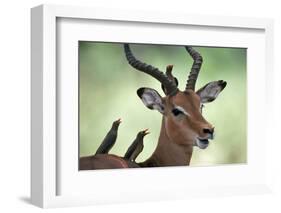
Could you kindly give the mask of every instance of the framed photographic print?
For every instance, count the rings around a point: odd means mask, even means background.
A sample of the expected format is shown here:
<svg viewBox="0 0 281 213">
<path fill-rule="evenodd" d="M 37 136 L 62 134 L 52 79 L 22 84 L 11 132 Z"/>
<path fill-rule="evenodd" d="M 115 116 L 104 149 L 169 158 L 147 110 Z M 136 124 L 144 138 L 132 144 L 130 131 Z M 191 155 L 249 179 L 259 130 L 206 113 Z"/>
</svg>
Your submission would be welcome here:
<svg viewBox="0 0 281 213">
<path fill-rule="evenodd" d="M 145 200 L 162 200 L 214 195 L 248 194 L 270 192 L 271 173 L 268 142 L 272 136 L 269 126 L 271 115 L 263 113 L 265 107 L 273 109 L 273 100 L 270 94 L 271 87 L 270 80 L 273 76 L 272 57 L 272 21 L 267 19 L 203 16 L 197 16 L 185 14 L 169 14 L 129 11 L 107 11 L 95 8 L 87 8 L 44 5 L 32 9 L 32 156 L 31 193 L 32 203 L 42 207 L 85 205 L 101 203 L 134 202 Z"/>
</svg>

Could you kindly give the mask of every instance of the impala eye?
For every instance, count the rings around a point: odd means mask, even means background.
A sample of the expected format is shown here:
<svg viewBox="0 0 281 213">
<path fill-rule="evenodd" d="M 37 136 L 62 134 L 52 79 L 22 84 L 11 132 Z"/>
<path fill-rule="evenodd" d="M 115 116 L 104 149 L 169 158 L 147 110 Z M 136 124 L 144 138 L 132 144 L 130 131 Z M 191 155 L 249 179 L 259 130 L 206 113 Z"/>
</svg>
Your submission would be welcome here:
<svg viewBox="0 0 281 213">
<path fill-rule="evenodd" d="M 175 107 L 172 111 L 172 114 L 173 112 L 174 116 L 177 116 L 184 113 L 180 110 L 176 108 Z"/>
</svg>

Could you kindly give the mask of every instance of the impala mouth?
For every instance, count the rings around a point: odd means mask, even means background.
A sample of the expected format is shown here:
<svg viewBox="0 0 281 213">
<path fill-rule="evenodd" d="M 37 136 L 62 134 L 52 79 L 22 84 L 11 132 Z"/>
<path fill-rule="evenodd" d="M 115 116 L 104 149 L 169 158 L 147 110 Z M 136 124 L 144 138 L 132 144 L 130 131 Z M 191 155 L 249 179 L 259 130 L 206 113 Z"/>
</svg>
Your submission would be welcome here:
<svg viewBox="0 0 281 213">
<path fill-rule="evenodd" d="M 208 139 L 204 139 L 198 138 L 196 140 L 196 146 L 197 146 L 201 149 L 206 149 L 207 148 L 209 144 L 209 140 Z"/>
</svg>

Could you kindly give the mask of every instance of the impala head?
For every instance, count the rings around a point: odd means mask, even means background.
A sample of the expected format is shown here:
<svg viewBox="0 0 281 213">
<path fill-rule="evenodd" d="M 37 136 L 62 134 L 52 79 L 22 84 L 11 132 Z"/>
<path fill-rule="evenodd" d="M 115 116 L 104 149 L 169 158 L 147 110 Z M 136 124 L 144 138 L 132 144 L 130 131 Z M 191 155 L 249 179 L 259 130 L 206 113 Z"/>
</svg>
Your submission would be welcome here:
<svg viewBox="0 0 281 213">
<path fill-rule="evenodd" d="M 191 47 L 185 47 L 188 53 L 190 54 L 194 61 L 184 90 L 180 91 L 178 88 L 178 81 L 172 74 L 173 65 L 168 65 L 166 69 L 166 75 L 158 69 L 150 65 L 148 65 L 136 59 L 133 55 L 127 43 L 124 45 L 126 57 L 130 65 L 138 70 L 148 74 L 155 78 L 161 82 L 163 91 L 166 95 L 165 97 L 161 97 L 157 91 L 151 88 L 142 88 L 138 89 L 137 93 L 147 108 L 159 111 L 165 117 L 165 127 L 167 135 L 171 141 L 180 145 L 195 145 L 204 150 L 209 145 L 209 139 L 213 139 L 214 135 L 214 126 L 204 119 L 202 112 L 203 104 L 211 102 L 215 100 L 219 94 L 226 86 L 226 82 L 221 80 L 210 82 L 196 92 L 195 89 L 195 85 L 202 63 L 202 56 Z"/>
</svg>

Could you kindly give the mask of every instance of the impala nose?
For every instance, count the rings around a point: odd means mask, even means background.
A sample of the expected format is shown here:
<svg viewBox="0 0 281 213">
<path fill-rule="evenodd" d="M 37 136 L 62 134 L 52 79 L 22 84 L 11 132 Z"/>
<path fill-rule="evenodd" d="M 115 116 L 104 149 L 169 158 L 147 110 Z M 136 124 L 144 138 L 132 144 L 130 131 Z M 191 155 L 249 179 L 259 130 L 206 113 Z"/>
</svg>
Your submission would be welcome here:
<svg viewBox="0 0 281 213">
<path fill-rule="evenodd" d="M 208 134 L 209 138 L 209 139 L 213 139 L 214 132 L 214 128 L 203 128 L 203 132 L 204 134 Z"/>
</svg>

